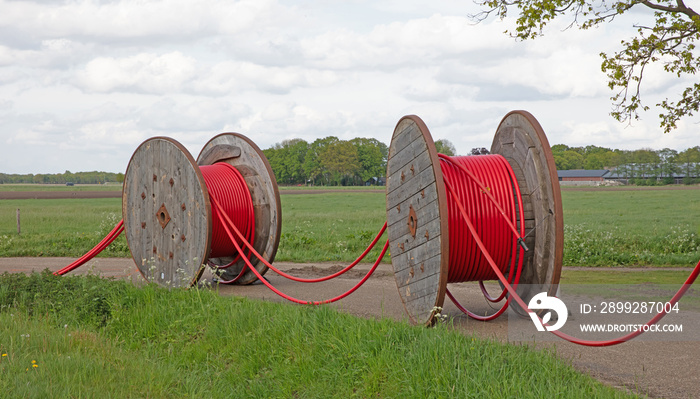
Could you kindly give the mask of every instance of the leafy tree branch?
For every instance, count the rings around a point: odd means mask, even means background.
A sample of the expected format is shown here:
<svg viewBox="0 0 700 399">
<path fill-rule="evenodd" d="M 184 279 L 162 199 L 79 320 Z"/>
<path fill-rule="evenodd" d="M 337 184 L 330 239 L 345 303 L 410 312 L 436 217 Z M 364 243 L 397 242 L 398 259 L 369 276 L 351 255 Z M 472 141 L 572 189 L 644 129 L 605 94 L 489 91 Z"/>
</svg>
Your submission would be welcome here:
<svg viewBox="0 0 700 399">
<path fill-rule="evenodd" d="M 615 18 L 635 8 L 645 8 L 653 12 L 654 26 L 634 25 L 637 31 L 635 37 L 621 42 L 622 49 L 611 55 L 601 53 L 602 60 L 601 69 L 608 77 L 608 85 L 614 93 L 611 99 L 613 104 L 612 117 L 621 122 L 628 122 L 639 118 L 639 113 L 650 108 L 641 101 L 642 83 L 645 71 L 652 64 L 660 64 L 666 72 L 671 73 L 680 78 L 694 75 L 700 66 L 700 57 L 695 44 L 700 38 L 700 15 L 681 0 L 661 0 L 657 1 L 643 0 L 615 1 L 571 0 L 475 0 L 484 10 L 470 17 L 478 23 L 493 15 L 504 18 L 511 12 L 517 13 L 515 30 L 507 33 L 519 40 L 533 39 L 543 35 L 544 28 L 556 18 L 571 18 L 568 28 L 589 29 L 605 22 L 613 22 Z M 676 128 L 680 119 L 693 116 L 700 109 L 700 83 L 693 83 L 679 94 L 675 100 L 666 99 L 655 105 L 663 111 L 659 114 L 660 125 L 666 133 Z"/>
</svg>

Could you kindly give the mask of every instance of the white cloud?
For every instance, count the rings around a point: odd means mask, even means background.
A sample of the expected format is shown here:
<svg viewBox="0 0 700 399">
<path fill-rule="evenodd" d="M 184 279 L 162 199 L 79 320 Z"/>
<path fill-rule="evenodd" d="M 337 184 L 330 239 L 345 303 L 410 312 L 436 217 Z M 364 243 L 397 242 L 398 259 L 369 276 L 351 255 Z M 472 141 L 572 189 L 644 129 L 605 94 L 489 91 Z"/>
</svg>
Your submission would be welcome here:
<svg viewBox="0 0 700 399">
<path fill-rule="evenodd" d="M 72 37 L 93 40 L 108 38 L 113 40 L 140 39 L 149 37 L 167 41 L 175 41 L 194 36 L 198 36 L 219 32 L 233 34 L 255 28 L 257 22 L 268 23 L 275 21 L 274 15 L 284 16 L 280 6 L 271 0 L 250 0 L 236 1 L 214 0 L 205 1 L 171 0 L 148 1 L 128 0 L 102 2 L 86 0 L 81 0 L 51 4 L 36 2 L 5 1 L 0 2 L 0 27 L 23 34 L 28 37 L 39 37 L 57 38 Z"/>
<path fill-rule="evenodd" d="M 314 65 L 332 69 L 375 68 L 399 68 L 421 66 L 454 58 L 465 59 L 473 52 L 496 48 L 505 50 L 513 45 L 509 39 L 501 34 L 491 35 L 495 30 L 503 28 L 498 23 L 483 25 L 481 30 L 467 18 L 459 16 L 445 16 L 436 14 L 429 17 L 378 25 L 371 32 L 364 34 L 341 28 L 300 41 L 304 58 Z"/>
<path fill-rule="evenodd" d="M 226 100 L 212 99 L 200 99 L 193 101 L 177 101 L 172 98 L 164 98 L 139 111 L 139 121 L 142 126 L 147 126 L 151 129 L 165 135 L 183 132 L 208 132 L 212 135 L 220 132 L 228 121 L 235 120 L 247 115 L 251 110 L 244 104 L 233 104 Z"/>
<path fill-rule="evenodd" d="M 83 71 L 78 74 L 78 85 L 87 91 L 94 92 L 129 91 L 158 94 L 165 94 L 183 91 L 186 83 L 194 77 L 197 67 L 195 58 L 188 57 L 179 52 L 173 52 L 160 55 L 145 53 L 119 59 L 108 57 L 101 57 L 88 62 Z"/>
<path fill-rule="evenodd" d="M 473 147 L 490 145 L 497 124 L 510 109 L 528 109 L 540 120 L 552 143 L 633 148 L 662 146 L 682 149 L 692 144 L 697 125 L 684 120 L 676 133 L 662 135 L 654 110 L 646 114 L 629 128 L 609 118 L 610 94 L 600 67 L 599 52 L 617 50 L 620 40 L 635 34 L 628 19 L 588 31 L 566 30 L 563 21 L 550 25 L 543 38 L 519 43 L 502 32 L 513 26 L 513 18 L 491 19 L 475 25 L 467 15 L 476 11 L 472 3 L 455 0 L 428 3 L 416 0 L 302 0 L 205 0 L 124 0 L 18 1 L 0 0 L 0 133 L 0 172 L 31 173 L 96 169 L 122 171 L 137 144 L 149 137 L 162 134 L 176 138 L 195 154 L 215 133 L 233 130 L 251 137 L 263 149 L 283 140 L 298 137 L 310 141 L 331 135 L 343 138 L 373 137 L 387 143 L 400 116 L 415 113 L 424 119 L 436 138 L 449 138 L 463 154 Z M 656 69 L 647 71 L 643 97 L 652 103 L 673 94 L 687 83 Z"/>
<path fill-rule="evenodd" d="M 248 62 L 224 61 L 214 65 L 199 75 L 188 89 L 196 93 L 220 96 L 242 91 L 258 91 L 276 94 L 285 94 L 296 88 L 303 87 L 319 87 L 331 85 L 339 79 L 334 71 L 326 71 L 300 67 L 296 66 L 280 67 L 258 65 Z"/>
</svg>

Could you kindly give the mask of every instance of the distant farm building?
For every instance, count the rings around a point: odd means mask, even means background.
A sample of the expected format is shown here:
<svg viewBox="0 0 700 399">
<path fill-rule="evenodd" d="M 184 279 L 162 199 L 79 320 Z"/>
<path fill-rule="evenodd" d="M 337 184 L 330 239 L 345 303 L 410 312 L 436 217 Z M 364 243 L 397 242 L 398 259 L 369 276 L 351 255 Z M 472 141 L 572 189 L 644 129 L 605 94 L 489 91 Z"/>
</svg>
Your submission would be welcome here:
<svg viewBox="0 0 700 399">
<path fill-rule="evenodd" d="M 660 165 L 639 163 L 622 164 L 615 168 L 608 169 L 586 170 L 581 169 L 569 170 L 558 170 L 558 178 L 561 185 L 610 185 L 634 183 L 635 184 L 663 182 L 666 184 L 695 184 L 700 182 L 700 163 L 683 163 L 673 164 L 665 167 Z"/>
<path fill-rule="evenodd" d="M 597 185 L 606 180 L 605 177 L 610 171 L 604 169 L 598 170 L 590 170 L 577 169 L 573 170 L 558 170 L 558 179 L 562 185 Z"/>
<path fill-rule="evenodd" d="M 629 164 L 624 164 L 612 169 L 605 177 L 606 180 L 612 180 L 627 184 L 632 180 L 662 181 L 675 184 L 688 183 L 695 184 L 700 176 L 700 163 L 677 163 L 665 165 L 638 163 L 631 163 Z"/>
<path fill-rule="evenodd" d="M 365 182 L 365 186 L 370 186 L 374 185 L 379 186 L 383 186 L 386 184 L 385 179 L 384 177 L 372 177 Z"/>
</svg>

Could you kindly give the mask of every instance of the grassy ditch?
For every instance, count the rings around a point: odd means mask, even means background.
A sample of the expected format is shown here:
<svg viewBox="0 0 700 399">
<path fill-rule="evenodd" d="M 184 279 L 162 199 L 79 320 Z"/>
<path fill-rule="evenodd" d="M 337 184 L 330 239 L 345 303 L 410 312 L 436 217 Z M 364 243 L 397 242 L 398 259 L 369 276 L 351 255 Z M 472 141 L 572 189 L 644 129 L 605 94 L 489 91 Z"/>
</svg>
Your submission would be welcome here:
<svg viewBox="0 0 700 399">
<path fill-rule="evenodd" d="M 54 276 L 46 272 L 32 275 L 10 274 L 0 275 L 0 376 L 0 390 L 4 397 L 130 397 L 168 398 L 191 397 L 225 398 L 236 397 L 547 397 L 630 397 L 581 374 L 551 354 L 521 346 L 506 345 L 462 335 L 446 324 L 430 329 L 388 320 L 366 320 L 343 314 L 327 307 L 306 307 L 219 296 L 215 290 L 166 290 L 154 286 L 136 287 L 124 281 L 112 281 L 92 276 Z"/>
</svg>

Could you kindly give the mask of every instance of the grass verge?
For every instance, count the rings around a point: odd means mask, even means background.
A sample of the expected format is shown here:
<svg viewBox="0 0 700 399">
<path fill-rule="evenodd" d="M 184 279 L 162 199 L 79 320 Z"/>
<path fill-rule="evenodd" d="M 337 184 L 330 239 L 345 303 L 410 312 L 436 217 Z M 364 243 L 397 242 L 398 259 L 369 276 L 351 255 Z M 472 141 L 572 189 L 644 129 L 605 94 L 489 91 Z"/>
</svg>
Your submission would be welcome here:
<svg viewBox="0 0 700 399">
<path fill-rule="evenodd" d="M 445 324 L 430 330 L 390 320 L 362 320 L 326 307 L 308 307 L 254 301 L 241 298 L 222 297 L 212 290 L 167 290 L 152 286 L 137 288 L 124 281 L 112 281 L 90 276 L 54 276 L 47 272 L 32 275 L 4 274 L 0 278 L 0 391 L 12 397 L 203 397 L 218 398 L 241 397 L 425 397 L 630 397 L 579 373 L 550 353 L 519 346 L 506 345 L 462 335 Z"/>
</svg>

